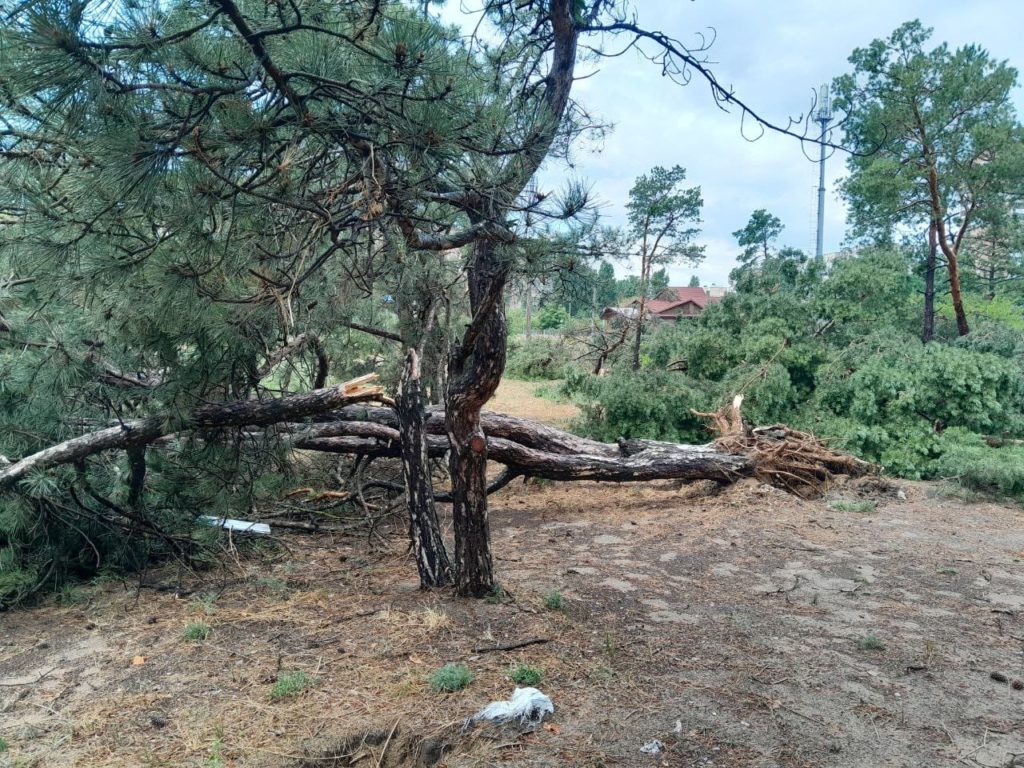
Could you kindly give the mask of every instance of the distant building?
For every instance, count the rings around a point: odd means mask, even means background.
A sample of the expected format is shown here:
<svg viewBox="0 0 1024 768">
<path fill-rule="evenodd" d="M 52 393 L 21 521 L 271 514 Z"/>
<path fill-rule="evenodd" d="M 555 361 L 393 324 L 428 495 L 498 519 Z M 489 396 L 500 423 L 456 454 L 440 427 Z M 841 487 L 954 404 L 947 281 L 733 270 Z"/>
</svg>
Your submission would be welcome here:
<svg viewBox="0 0 1024 768">
<path fill-rule="evenodd" d="M 677 321 L 684 318 L 693 318 L 699 316 L 709 304 L 717 303 L 729 290 L 723 287 L 677 287 L 671 286 L 662 290 L 652 299 L 646 301 L 644 305 L 645 313 L 659 320 L 666 321 Z M 640 302 L 639 298 L 627 300 L 627 306 L 605 308 L 601 316 L 606 323 L 614 321 L 632 321 L 636 318 Z"/>
</svg>

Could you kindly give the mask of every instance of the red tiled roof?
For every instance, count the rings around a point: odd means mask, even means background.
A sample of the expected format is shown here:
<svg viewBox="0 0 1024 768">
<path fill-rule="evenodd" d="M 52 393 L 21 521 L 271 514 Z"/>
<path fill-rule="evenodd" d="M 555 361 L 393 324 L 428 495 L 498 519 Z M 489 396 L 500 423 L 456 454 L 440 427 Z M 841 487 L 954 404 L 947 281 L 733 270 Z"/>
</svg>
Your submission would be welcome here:
<svg viewBox="0 0 1024 768">
<path fill-rule="evenodd" d="M 668 311 L 678 306 L 688 302 L 682 301 L 669 301 L 654 299 L 646 301 L 645 308 L 651 313 L 657 315 Z"/>
<path fill-rule="evenodd" d="M 670 294 L 674 294 L 676 300 L 672 304 L 691 301 L 702 308 L 709 302 L 709 297 L 703 288 L 698 286 L 694 287 L 690 286 L 680 287 L 669 286 L 661 291 L 658 295 L 663 302 Z"/>
</svg>

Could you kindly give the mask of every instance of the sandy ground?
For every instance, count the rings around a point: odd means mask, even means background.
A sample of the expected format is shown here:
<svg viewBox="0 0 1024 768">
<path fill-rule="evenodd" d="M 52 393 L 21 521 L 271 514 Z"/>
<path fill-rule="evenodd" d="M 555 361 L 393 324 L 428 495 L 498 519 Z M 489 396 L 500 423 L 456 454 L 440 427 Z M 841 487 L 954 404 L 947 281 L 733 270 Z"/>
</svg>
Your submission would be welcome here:
<svg viewBox="0 0 1024 768">
<path fill-rule="evenodd" d="M 559 401 L 538 397 L 535 392 L 542 387 L 553 390 L 557 388 L 559 382 L 532 382 L 504 379 L 494 396 L 485 406 L 485 410 L 514 414 L 518 416 L 537 420 L 565 428 L 579 413 L 579 409 L 570 402 Z"/>
<path fill-rule="evenodd" d="M 166 571 L 146 575 L 147 584 L 183 585 L 178 594 L 113 582 L 65 597 L 81 602 L 0 613 L 0 735 L 7 743 L 0 765 L 45 766 L 446 766 L 967 766 L 1001 768 L 1024 765 L 1024 674 L 1024 532 L 1020 506 L 959 501 L 921 483 L 839 486 L 825 500 L 804 501 L 748 480 L 717 494 L 702 485 L 515 484 L 494 497 L 492 526 L 497 570 L 508 595 L 493 602 L 462 600 L 445 591 L 420 593 L 400 532 L 381 539 L 286 537 L 287 548 L 243 557 L 201 577 Z M 511 693 L 510 664 L 528 663 L 544 670 L 540 687 L 556 704 L 555 718 L 531 734 L 461 726 L 478 707 Z M 449 695 L 430 692 L 427 674 L 449 662 L 465 663 L 476 677 L 466 689 Z M 314 682 L 295 695 L 271 699 L 274 684 L 299 669 Z M 191 643 L 182 637 L 187 624 L 202 621 L 212 628 L 208 640 Z M 480 649 L 537 638 L 547 641 L 510 651 Z M 561 610 L 546 609 L 543 598 L 554 589 L 564 598 Z M 657 738 L 662 751 L 645 755 L 639 748 Z M 874 501 L 865 512 L 841 502 Z"/>
</svg>

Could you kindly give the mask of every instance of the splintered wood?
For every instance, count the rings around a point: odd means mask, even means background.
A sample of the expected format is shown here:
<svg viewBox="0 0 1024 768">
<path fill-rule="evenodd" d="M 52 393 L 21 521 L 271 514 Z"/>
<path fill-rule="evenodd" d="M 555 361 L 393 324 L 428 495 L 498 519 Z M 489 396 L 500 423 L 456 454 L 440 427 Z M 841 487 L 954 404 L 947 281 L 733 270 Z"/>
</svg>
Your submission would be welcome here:
<svg viewBox="0 0 1024 768">
<path fill-rule="evenodd" d="M 377 382 L 379 377 L 377 373 L 371 373 L 350 380 L 342 384 L 342 388 L 343 392 L 346 397 L 364 397 L 368 398 L 377 395 L 383 396 L 383 389 L 380 385 L 375 383 L 371 385 L 371 382 Z"/>
</svg>

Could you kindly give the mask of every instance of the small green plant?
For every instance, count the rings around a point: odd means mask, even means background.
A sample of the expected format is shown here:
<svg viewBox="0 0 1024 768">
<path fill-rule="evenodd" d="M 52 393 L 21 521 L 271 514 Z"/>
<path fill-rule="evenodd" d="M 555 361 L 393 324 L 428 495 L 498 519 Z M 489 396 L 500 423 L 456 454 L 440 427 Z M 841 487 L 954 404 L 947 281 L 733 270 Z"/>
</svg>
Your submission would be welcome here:
<svg viewBox="0 0 1024 768">
<path fill-rule="evenodd" d="M 316 682 L 315 679 L 305 673 L 303 670 L 285 672 L 280 674 L 269 694 L 270 700 L 279 700 L 287 697 L 294 696 L 314 686 Z"/>
<path fill-rule="evenodd" d="M 829 507 L 835 511 L 868 514 L 874 512 L 876 508 L 876 502 L 866 500 L 860 501 L 838 500 L 830 503 Z"/>
<path fill-rule="evenodd" d="M 545 607 L 550 610 L 560 610 L 564 608 L 564 600 L 560 591 L 557 590 L 553 590 L 546 593 L 543 597 L 543 603 Z"/>
<path fill-rule="evenodd" d="M 948 567 L 943 568 L 939 569 L 938 573 L 944 575 L 956 575 L 960 572 L 956 568 Z"/>
<path fill-rule="evenodd" d="M 263 577 L 256 580 L 256 585 L 269 593 L 276 598 L 280 599 L 284 599 L 288 597 L 289 591 L 287 584 L 281 579 L 273 577 Z"/>
<path fill-rule="evenodd" d="M 220 596 L 219 592 L 208 592 L 197 596 L 192 603 L 199 608 L 204 614 L 209 615 L 214 613 L 216 609 L 215 605 Z"/>
<path fill-rule="evenodd" d="M 2 737 L 0 737 L 0 753 L 3 753 L 9 750 L 9 746 L 6 740 Z"/>
<path fill-rule="evenodd" d="M 469 685 L 474 678 L 473 674 L 465 665 L 449 663 L 431 673 L 428 679 L 430 689 L 437 693 L 458 691 Z"/>
<path fill-rule="evenodd" d="M 183 633 L 184 639 L 191 642 L 200 642 L 208 639 L 212 631 L 210 626 L 203 622 L 194 622 L 187 625 Z"/>
<path fill-rule="evenodd" d="M 484 602 L 488 604 L 499 604 L 504 602 L 508 597 L 508 595 L 504 588 L 499 584 L 495 584 L 485 599 L 484 597 Z"/>
<path fill-rule="evenodd" d="M 519 664 L 512 666 L 509 672 L 509 677 L 517 684 L 528 686 L 536 686 L 541 682 L 543 674 L 541 670 L 528 664 Z"/>
<path fill-rule="evenodd" d="M 859 641 L 859 647 L 863 650 L 867 651 L 882 650 L 886 647 L 883 641 L 873 635 L 867 635 Z"/>
<path fill-rule="evenodd" d="M 86 603 L 90 597 L 89 591 L 85 588 L 76 584 L 65 584 L 61 589 L 57 597 L 59 604 L 64 606 L 79 605 Z"/>
<path fill-rule="evenodd" d="M 604 651 L 609 661 L 613 661 L 618 652 L 618 648 L 616 643 L 610 632 L 606 632 L 604 643 Z"/>
<path fill-rule="evenodd" d="M 216 738 L 212 744 L 208 756 L 203 764 L 204 768 L 224 768 L 226 764 L 221 751 L 222 747 L 222 742 L 220 738 Z"/>
</svg>

